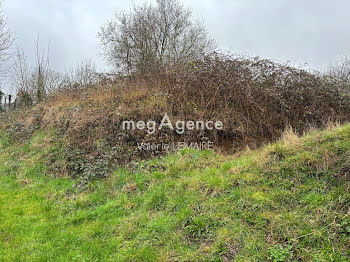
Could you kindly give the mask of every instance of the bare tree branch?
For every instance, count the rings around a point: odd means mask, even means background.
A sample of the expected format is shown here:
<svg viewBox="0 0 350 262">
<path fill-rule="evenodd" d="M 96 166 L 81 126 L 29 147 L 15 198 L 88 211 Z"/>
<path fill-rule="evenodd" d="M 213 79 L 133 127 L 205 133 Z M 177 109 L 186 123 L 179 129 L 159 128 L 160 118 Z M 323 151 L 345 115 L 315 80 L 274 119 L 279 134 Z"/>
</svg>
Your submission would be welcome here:
<svg viewBox="0 0 350 262">
<path fill-rule="evenodd" d="M 115 20 L 109 22 L 102 27 L 98 35 L 100 39 L 105 58 L 117 69 L 129 73 L 137 72 L 142 74 L 170 62 L 175 62 L 181 60 L 192 60 L 196 59 L 201 55 L 213 50 L 216 46 L 215 42 L 209 38 L 207 30 L 201 23 L 192 21 L 192 13 L 190 9 L 186 8 L 177 0 L 157 0 L 157 5 L 146 4 L 139 6 L 134 6 L 130 13 L 122 13 L 116 14 Z"/>
</svg>

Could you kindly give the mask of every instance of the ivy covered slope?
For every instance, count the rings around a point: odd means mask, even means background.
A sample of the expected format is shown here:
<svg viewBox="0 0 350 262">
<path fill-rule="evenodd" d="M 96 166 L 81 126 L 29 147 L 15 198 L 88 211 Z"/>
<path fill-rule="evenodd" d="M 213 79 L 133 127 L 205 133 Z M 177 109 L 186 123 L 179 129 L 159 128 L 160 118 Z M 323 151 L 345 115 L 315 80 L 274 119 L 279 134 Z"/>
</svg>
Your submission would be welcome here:
<svg viewBox="0 0 350 262">
<path fill-rule="evenodd" d="M 314 131 L 300 138 L 290 131 L 286 131 L 280 141 L 256 151 L 248 151 L 232 156 L 222 156 L 211 152 L 183 151 L 161 158 L 139 163 L 124 169 L 118 169 L 106 179 L 90 181 L 83 187 L 73 179 L 52 174 L 52 155 L 59 156 L 62 149 L 53 143 L 56 134 L 49 132 L 36 132 L 28 142 L 10 142 L 6 134 L 2 131 L 0 142 L 0 261 L 350 261 L 350 124 L 321 131 Z"/>
</svg>

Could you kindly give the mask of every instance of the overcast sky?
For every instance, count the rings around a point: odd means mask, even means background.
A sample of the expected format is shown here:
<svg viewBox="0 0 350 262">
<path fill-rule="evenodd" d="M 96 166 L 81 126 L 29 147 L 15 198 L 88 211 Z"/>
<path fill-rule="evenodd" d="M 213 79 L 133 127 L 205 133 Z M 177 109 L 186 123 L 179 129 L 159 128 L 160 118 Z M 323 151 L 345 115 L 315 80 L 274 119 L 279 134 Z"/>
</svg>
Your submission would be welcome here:
<svg viewBox="0 0 350 262">
<path fill-rule="evenodd" d="M 343 55 L 350 55 L 350 0 L 271 0 L 266 1 L 258 0 L 188 0 L 182 2 L 192 8 L 195 16 L 203 21 L 212 37 L 217 40 L 221 49 L 248 55 L 274 59 L 282 62 L 291 61 L 296 65 L 301 65 L 306 63 L 308 68 L 325 68 L 330 61 L 337 59 Z M 33 60 L 34 40 L 39 32 L 42 43 L 47 43 L 50 39 L 51 61 L 54 69 L 62 72 L 71 68 L 84 59 L 93 59 L 101 71 L 107 67 L 99 55 L 100 50 L 98 40 L 96 36 L 101 25 L 113 18 L 115 12 L 127 10 L 134 5 L 144 1 L 98 0 L 4 0 L 4 13 L 8 20 L 8 26 L 17 34 L 16 44 L 24 50 L 29 59 Z"/>
</svg>

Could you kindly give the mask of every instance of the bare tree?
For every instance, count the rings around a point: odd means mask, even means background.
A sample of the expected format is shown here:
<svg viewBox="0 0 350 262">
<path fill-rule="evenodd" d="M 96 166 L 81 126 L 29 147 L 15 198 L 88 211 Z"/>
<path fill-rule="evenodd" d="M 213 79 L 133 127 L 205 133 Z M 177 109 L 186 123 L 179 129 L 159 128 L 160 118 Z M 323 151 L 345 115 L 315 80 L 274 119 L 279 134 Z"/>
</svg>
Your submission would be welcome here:
<svg viewBox="0 0 350 262">
<path fill-rule="evenodd" d="M 96 83 L 97 81 L 97 76 L 96 67 L 92 60 L 88 59 L 79 63 L 77 67 L 72 71 L 71 76 L 71 82 L 77 85 L 81 88 L 82 87 L 84 88 L 92 85 Z"/>
<path fill-rule="evenodd" d="M 350 58 L 345 56 L 342 60 L 335 62 L 334 62 L 330 65 L 329 72 L 332 75 L 337 77 L 343 81 L 350 83 Z"/>
<path fill-rule="evenodd" d="M 47 93 L 53 92 L 55 90 L 60 86 L 63 80 L 61 74 L 51 69 L 50 70 L 49 48 L 45 49 L 40 48 L 39 41 L 39 37 L 35 41 L 35 52 L 36 58 L 34 66 L 30 67 L 28 65 L 27 60 L 23 52 L 18 49 L 13 60 L 14 61 L 12 81 L 17 93 L 17 106 L 29 106 L 33 104 L 42 102 Z"/>
<path fill-rule="evenodd" d="M 8 71 L 8 67 L 7 63 L 11 55 L 9 51 L 14 41 L 14 36 L 11 32 L 7 27 L 7 22 L 5 18 L 4 17 L 2 7 L 2 1 L 0 1 L 0 77 L 1 77 L 5 76 Z M 4 94 L 2 93 L 0 89 L 0 93 Z M 0 104 L 1 106 L 1 102 L 0 100 Z"/>
<path fill-rule="evenodd" d="M 79 89 L 86 88 L 95 84 L 98 82 L 98 73 L 97 73 L 95 64 L 89 59 L 88 59 L 79 63 L 76 68 L 73 69 L 61 76 L 61 81 L 59 87 L 61 89 L 75 90 Z"/>
<path fill-rule="evenodd" d="M 350 93 L 350 58 L 344 55 L 343 59 L 332 63 L 331 64 L 328 70 L 327 74 L 335 78 L 339 81 L 340 81 L 341 86 L 340 86 L 343 92 L 349 95 Z"/>
<path fill-rule="evenodd" d="M 4 65 L 9 58 L 10 56 L 9 50 L 12 45 L 14 41 L 14 36 L 11 32 L 7 27 L 7 22 L 5 18 L 4 17 L 2 7 L 2 3 L 0 0 L 0 73 L 4 73 Z"/>
<path fill-rule="evenodd" d="M 51 72 L 50 67 L 49 50 L 49 46 L 46 51 L 45 49 L 40 49 L 39 39 L 39 35 L 38 37 L 35 41 L 36 61 L 36 63 L 33 71 L 31 77 L 31 84 L 34 91 L 35 89 L 37 102 L 42 102 L 47 92 L 50 78 L 49 76 Z"/>
<path fill-rule="evenodd" d="M 25 106 L 29 106 L 33 104 L 33 95 L 34 97 L 33 91 L 31 87 L 30 78 L 31 73 L 25 56 L 23 51 L 17 49 L 17 50 L 13 58 L 13 65 L 12 84 L 16 91 L 16 104 L 20 107 Z"/>
<path fill-rule="evenodd" d="M 215 42 L 209 38 L 206 28 L 201 23 L 192 20 L 192 11 L 184 6 L 177 0 L 157 0 L 156 6 L 146 3 L 141 6 L 134 6 L 131 12 L 116 14 L 115 20 L 109 22 L 103 26 L 98 34 L 105 57 L 115 68 L 130 73 L 136 72 L 140 73 L 144 73 L 151 69 L 165 64 L 169 62 L 175 62 L 181 60 L 192 60 L 205 53 L 213 50 L 216 46 Z"/>
</svg>

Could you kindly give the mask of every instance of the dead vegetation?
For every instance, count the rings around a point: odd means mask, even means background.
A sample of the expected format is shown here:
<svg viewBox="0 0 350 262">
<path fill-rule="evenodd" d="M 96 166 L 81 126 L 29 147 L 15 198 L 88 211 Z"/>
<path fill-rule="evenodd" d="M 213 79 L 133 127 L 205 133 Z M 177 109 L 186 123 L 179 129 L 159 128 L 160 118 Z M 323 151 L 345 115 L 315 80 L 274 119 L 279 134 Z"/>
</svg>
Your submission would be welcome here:
<svg viewBox="0 0 350 262">
<path fill-rule="evenodd" d="M 74 174 L 88 173 L 92 176 L 106 176 L 109 167 L 128 163 L 136 159 L 145 158 L 164 153 L 157 151 L 141 151 L 136 149 L 138 142 L 170 143 L 180 141 L 191 142 L 212 141 L 217 149 L 227 152 L 237 151 L 248 146 L 252 148 L 279 138 L 287 126 L 299 133 L 314 127 L 322 127 L 331 121 L 344 122 L 350 120 L 350 108 L 349 97 L 342 95 L 338 90 L 337 81 L 312 74 L 308 72 L 260 58 L 252 58 L 234 57 L 213 53 L 200 60 L 184 64 L 180 63 L 167 66 L 142 77 L 114 77 L 113 81 L 100 77 L 100 83 L 84 88 L 62 90 L 48 97 L 46 101 L 32 108 L 12 113 L 2 124 L 11 128 L 14 137 L 24 136 L 23 130 L 34 130 L 47 127 L 54 128 L 62 139 L 69 173 Z M 168 114 L 172 121 L 221 120 L 224 124 L 224 130 L 192 130 L 180 135 L 169 129 L 164 129 L 151 135 L 144 130 L 122 130 L 122 120 L 146 121 L 153 120 L 159 123 L 163 117 L 164 113 Z M 283 134 L 294 140 L 289 131 Z"/>
</svg>

